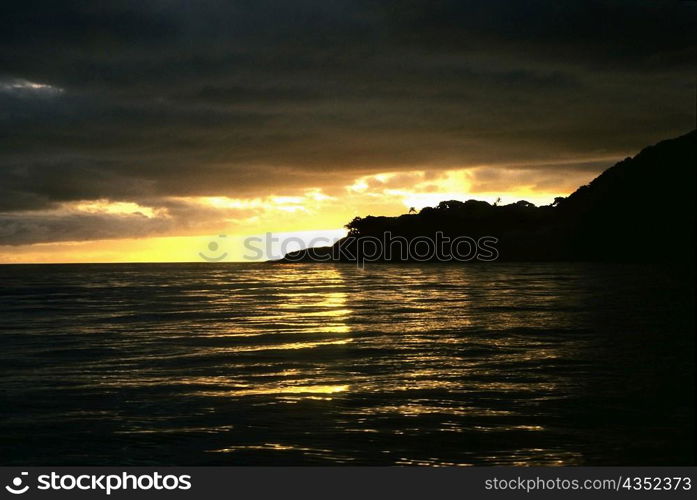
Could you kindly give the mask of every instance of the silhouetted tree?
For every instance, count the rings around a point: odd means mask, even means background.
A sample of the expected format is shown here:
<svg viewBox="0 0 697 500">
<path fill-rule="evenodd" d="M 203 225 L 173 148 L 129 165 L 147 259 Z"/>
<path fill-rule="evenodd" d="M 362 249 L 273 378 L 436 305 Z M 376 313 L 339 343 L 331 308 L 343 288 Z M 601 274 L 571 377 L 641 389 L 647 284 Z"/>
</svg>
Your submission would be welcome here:
<svg viewBox="0 0 697 500">
<path fill-rule="evenodd" d="M 346 225 L 350 236 L 381 238 L 387 232 L 408 240 L 420 237 L 432 237 L 440 232 L 451 238 L 462 236 L 476 238 L 496 236 L 501 260 L 534 260 L 645 261 L 679 263 L 689 269 L 694 269 L 695 231 L 695 192 L 697 165 L 697 130 L 686 135 L 646 148 L 633 158 L 622 161 L 608 169 L 590 183 L 580 187 L 568 197 L 556 197 L 551 205 L 538 207 L 525 200 L 501 206 L 499 197 L 493 205 L 481 200 L 446 200 L 433 207 L 425 207 L 418 212 L 411 206 L 409 213 L 396 217 L 356 217 Z"/>
</svg>

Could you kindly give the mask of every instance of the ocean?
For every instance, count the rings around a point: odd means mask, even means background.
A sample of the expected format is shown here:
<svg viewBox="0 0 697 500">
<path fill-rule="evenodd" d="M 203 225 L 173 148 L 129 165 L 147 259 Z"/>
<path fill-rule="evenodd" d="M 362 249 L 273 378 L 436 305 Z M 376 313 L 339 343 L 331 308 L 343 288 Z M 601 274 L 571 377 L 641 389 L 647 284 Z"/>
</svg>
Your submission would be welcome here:
<svg viewBox="0 0 697 500">
<path fill-rule="evenodd" d="M 363 268 L 348 264 L 198 264 L 0 265 L 0 465 L 694 465 L 694 297 L 692 285 L 684 275 L 646 266 L 609 264 L 368 264 Z"/>
</svg>

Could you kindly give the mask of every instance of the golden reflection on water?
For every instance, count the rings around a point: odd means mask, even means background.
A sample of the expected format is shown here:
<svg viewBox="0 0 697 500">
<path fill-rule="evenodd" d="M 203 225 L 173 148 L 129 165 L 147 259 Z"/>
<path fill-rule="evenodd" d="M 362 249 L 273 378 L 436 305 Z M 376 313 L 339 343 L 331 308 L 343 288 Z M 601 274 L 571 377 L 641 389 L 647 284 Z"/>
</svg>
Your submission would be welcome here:
<svg viewBox="0 0 697 500">
<path fill-rule="evenodd" d="M 229 391 L 202 391 L 197 394 L 205 396 L 219 397 L 263 395 L 274 394 L 308 394 L 312 395 L 319 394 L 332 394 L 340 392 L 344 392 L 350 389 L 348 385 L 311 385 L 307 386 L 275 386 L 267 387 L 261 386 L 254 388 L 242 388 Z"/>
<path fill-rule="evenodd" d="M 666 301 L 675 294 L 653 294 L 659 283 L 631 269 L 573 265 L 373 266 L 302 265 L 198 265 L 72 268 L 5 270 L 2 324 L 9 326 L 4 356 L 3 388 L 14 402 L 2 424 L 52 445 L 36 451 L 17 438 L 7 443 L 21 465 L 47 452 L 54 461 L 114 463 L 267 464 L 321 465 L 348 463 L 379 465 L 562 465 L 618 463 L 634 459 L 635 450 L 644 449 L 641 460 L 666 462 L 675 450 L 683 454 L 680 434 L 689 416 L 661 410 L 668 397 L 650 397 L 685 372 L 684 359 L 656 382 L 656 359 L 669 368 L 673 356 L 662 357 L 665 334 L 674 330 L 665 320 L 685 311 Z M 26 312 L 40 303 L 52 305 L 50 315 L 29 319 Z M 633 296 L 637 284 L 650 287 L 651 294 Z M 85 436 L 98 437 L 98 452 Z"/>
<path fill-rule="evenodd" d="M 234 353 L 281 350 L 281 351 L 303 349 L 308 349 L 330 345 L 343 345 L 352 341 L 352 339 L 345 339 L 343 340 L 334 340 L 310 342 L 295 342 L 279 344 L 268 345 L 248 346 L 216 348 L 215 353 Z M 200 354 L 206 357 L 207 352 L 199 353 Z"/>
<path fill-rule="evenodd" d="M 305 289 L 291 288 L 276 294 L 278 301 L 274 301 L 273 308 L 266 309 L 264 313 L 245 320 L 252 324 L 249 330 L 246 324 L 234 325 L 235 330 L 226 332 L 220 337 L 259 337 L 267 335 L 265 331 L 254 331 L 260 324 L 276 326 L 270 337 L 278 336 L 279 331 L 289 334 L 285 337 L 299 337 L 298 341 L 280 342 L 271 340 L 266 343 L 258 342 L 248 345 L 227 345 L 199 349 L 188 356 L 205 357 L 229 354 L 259 352 L 288 352 L 346 345 L 355 340 L 347 335 L 351 331 L 347 321 L 352 311 L 347 306 L 348 294 L 341 289 L 345 286 L 343 276 L 335 268 L 317 268 L 312 279 L 320 285 Z M 256 374 L 257 382 L 254 386 L 237 382 L 236 377 L 188 377 L 180 379 L 179 383 L 202 387 L 194 394 L 205 397 L 239 397 L 269 395 L 291 395 L 295 398 L 317 399 L 317 395 L 328 395 L 348 391 L 350 386 L 346 383 L 326 384 L 312 384 L 305 373 L 297 369 L 284 370 L 281 374 L 269 367 L 269 372 Z M 267 382 L 259 379 L 266 377 L 277 380 Z M 311 336 L 319 336 L 318 340 L 312 340 Z M 281 384 L 276 381 L 280 378 L 284 379 Z"/>
<path fill-rule="evenodd" d="M 468 274 L 460 272 L 455 283 L 452 276 L 439 276 L 440 270 L 405 267 L 389 277 L 353 268 L 318 266 L 303 268 L 284 268 L 266 277 L 269 285 L 262 295 L 255 295 L 254 314 L 211 324 L 200 338 L 212 338 L 216 343 L 179 354 L 178 358 L 231 359 L 224 367 L 225 375 L 180 376 L 178 383 L 192 388 L 187 395 L 214 399 L 265 398 L 263 404 L 278 408 L 303 402 L 333 405 L 351 398 L 358 402 L 343 410 L 346 434 L 407 435 L 436 431 L 453 434 L 539 434 L 548 429 L 531 418 L 522 418 L 527 409 L 516 402 L 562 397 L 570 381 L 564 377 L 536 377 L 511 375 L 519 367 L 569 358 L 575 346 L 522 335 L 500 335 L 495 332 L 560 323 L 559 316 L 553 312 L 555 297 L 533 287 L 533 297 L 520 298 L 495 280 L 488 288 L 469 281 Z M 557 465 L 578 463 L 578 455 L 527 447 L 504 456 L 490 455 L 486 462 L 516 465 Z M 208 451 L 218 453 L 256 451 L 290 451 L 331 456 L 330 450 L 277 442 L 273 443 L 233 445 Z M 464 456 L 461 461 L 394 456 L 394 463 L 438 466 L 471 464 Z M 221 311 L 234 310 L 236 302 L 221 297 L 215 300 Z M 401 428 L 381 430 L 379 422 L 403 418 Z M 169 384 L 171 380 L 152 378 L 152 385 Z M 258 352 L 259 358 L 234 359 Z M 515 310 L 523 304 L 528 310 Z M 234 301 L 247 300 L 243 295 Z"/>
<path fill-rule="evenodd" d="M 245 451 L 262 451 L 285 452 L 299 452 L 310 455 L 321 456 L 331 456 L 332 450 L 289 445 L 287 445 L 280 443 L 265 443 L 258 445 L 250 445 L 232 446 L 220 449 L 208 450 L 209 453 L 231 453 Z"/>
<path fill-rule="evenodd" d="M 347 306 L 348 295 L 344 290 L 346 285 L 342 276 L 335 268 L 324 268 L 315 273 L 312 279 L 323 285 L 302 288 L 292 287 L 287 291 L 277 294 L 277 299 L 272 310 L 267 314 L 254 318 L 254 322 L 281 326 L 288 325 L 289 333 L 300 334 L 349 334 L 350 330 L 347 320 L 352 312 Z M 297 348 L 312 347 L 306 342 L 299 342 Z"/>
</svg>

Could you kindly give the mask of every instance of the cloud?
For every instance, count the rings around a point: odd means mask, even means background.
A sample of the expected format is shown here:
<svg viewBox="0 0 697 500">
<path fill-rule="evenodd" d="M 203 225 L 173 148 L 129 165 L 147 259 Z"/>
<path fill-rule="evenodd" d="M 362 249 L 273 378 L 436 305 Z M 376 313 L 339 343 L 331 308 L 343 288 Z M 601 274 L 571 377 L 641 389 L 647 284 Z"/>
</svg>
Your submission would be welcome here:
<svg viewBox="0 0 697 500">
<path fill-rule="evenodd" d="M 64 89 L 50 85 L 36 82 L 32 82 L 24 79 L 7 79 L 3 80 L 0 80 L 0 93 L 30 98 L 35 97 L 54 97 L 63 93 Z"/>
<path fill-rule="evenodd" d="M 530 182 L 546 185 L 584 168 L 583 158 L 621 157 L 657 140 L 684 132 L 694 126 L 694 40 L 692 33 L 697 9 L 688 2 L 619 1 L 525 2 L 424 1 L 246 1 L 60 2 L 46 1 L 4 2 L 0 18 L 0 211 L 13 234 L 71 234 L 85 238 L 103 236 L 102 222 L 83 215 L 37 223 L 32 211 L 54 209 L 65 203 L 102 199 L 161 203 L 176 197 L 224 196 L 235 198 L 298 194 L 311 186 L 335 194 L 359 177 L 385 172 L 403 172 L 405 184 L 413 173 L 482 167 L 528 168 L 539 163 Z M 115 220 L 112 233 L 135 231 L 177 231 L 124 216 L 124 223 Z M 60 225 L 83 226 L 82 233 Z"/>
<path fill-rule="evenodd" d="M 170 220 L 153 220 L 143 216 L 135 215 L 44 215 L 22 214 L 21 216 L 15 215 L 0 215 L 0 245 L 22 245 L 46 242 L 67 241 L 80 241 L 94 239 L 108 239 L 142 237 L 165 232 L 172 227 Z"/>
</svg>

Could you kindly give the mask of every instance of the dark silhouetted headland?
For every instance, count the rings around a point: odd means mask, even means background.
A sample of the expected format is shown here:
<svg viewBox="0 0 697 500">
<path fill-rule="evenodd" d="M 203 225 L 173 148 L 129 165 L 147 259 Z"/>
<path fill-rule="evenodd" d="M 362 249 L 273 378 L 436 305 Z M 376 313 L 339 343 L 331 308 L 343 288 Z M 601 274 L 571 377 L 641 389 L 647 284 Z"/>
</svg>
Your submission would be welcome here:
<svg viewBox="0 0 697 500">
<path fill-rule="evenodd" d="M 426 207 L 417 214 L 407 214 L 394 217 L 357 217 L 348 224 L 349 235 L 333 246 L 298 251 L 287 254 L 282 261 L 350 261 L 358 259 L 357 249 L 365 239 L 384 239 L 386 233 L 394 240 L 414 242 L 416 238 L 436 240 L 438 234 L 448 238 L 469 237 L 473 242 L 485 237 L 496 238 L 497 261 L 651 261 L 692 262 L 695 248 L 695 187 L 697 163 L 697 130 L 677 138 L 664 141 L 646 148 L 634 157 L 625 159 L 604 172 L 589 184 L 581 187 L 568 197 L 557 198 L 553 204 L 539 207 L 525 201 L 499 206 L 476 200 L 442 202 L 435 207 Z M 375 260 L 388 261 L 410 261 L 414 256 L 404 254 L 394 245 L 388 245 Z M 449 255 L 439 254 L 429 260 L 448 260 Z"/>
</svg>

